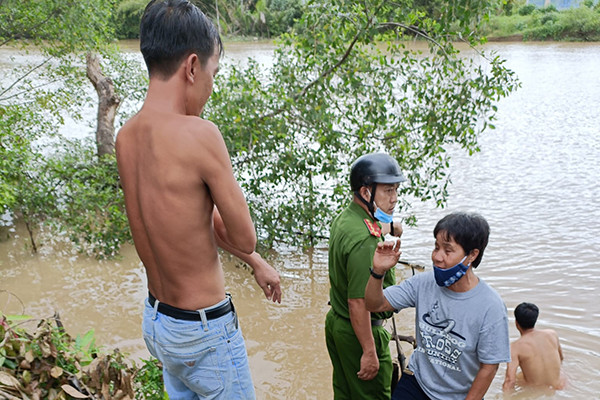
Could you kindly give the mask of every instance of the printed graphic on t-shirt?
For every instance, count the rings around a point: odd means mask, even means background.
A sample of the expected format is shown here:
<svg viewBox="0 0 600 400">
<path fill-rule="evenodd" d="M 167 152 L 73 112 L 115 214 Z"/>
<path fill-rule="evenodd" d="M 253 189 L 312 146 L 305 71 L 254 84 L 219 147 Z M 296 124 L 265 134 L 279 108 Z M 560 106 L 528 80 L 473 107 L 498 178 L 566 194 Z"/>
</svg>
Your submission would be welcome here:
<svg viewBox="0 0 600 400">
<path fill-rule="evenodd" d="M 437 364 L 456 371 L 461 371 L 458 361 L 466 345 L 466 341 L 464 337 L 454 330 L 456 324 L 454 320 L 447 318 L 442 314 L 438 301 L 436 301 L 429 312 L 424 314 L 419 322 L 419 326 L 421 338 L 421 346 L 415 350 L 426 354 L 432 364 Z"/>
</svg>

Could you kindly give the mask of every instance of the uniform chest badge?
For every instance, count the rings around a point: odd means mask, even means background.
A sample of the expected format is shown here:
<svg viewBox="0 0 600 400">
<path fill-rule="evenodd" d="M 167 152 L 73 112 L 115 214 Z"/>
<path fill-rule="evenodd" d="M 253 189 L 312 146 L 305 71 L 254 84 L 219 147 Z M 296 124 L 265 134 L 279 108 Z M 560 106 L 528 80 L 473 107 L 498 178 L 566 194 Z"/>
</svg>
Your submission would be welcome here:
<svg viewBox="0 0 600 400">
<path fill-rule="evenodd" d="M 371 235 L 377 237 L 381 237 L 382 231 L 381 233 L 381 229 L 379 226 L 376 222 L 373 222 L 366 218 L 365 217 L 364 221 Z"/>
</svg>

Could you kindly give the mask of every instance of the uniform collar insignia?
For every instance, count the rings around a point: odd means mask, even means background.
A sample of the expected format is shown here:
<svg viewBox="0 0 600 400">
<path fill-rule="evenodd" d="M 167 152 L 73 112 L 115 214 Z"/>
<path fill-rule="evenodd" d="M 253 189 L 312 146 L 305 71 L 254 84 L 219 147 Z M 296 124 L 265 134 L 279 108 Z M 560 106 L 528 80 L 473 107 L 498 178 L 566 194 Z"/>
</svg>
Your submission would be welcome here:
<svg viewBox="0 0 600 400">
<path fill-rule="evenodd" d="M 370 220 L 371 219 L 365 218 L 364 221 L 371 235 L 377 237 L 381 237 L 382 234 L 381 229 L 377 223 Z"/>
</svg>

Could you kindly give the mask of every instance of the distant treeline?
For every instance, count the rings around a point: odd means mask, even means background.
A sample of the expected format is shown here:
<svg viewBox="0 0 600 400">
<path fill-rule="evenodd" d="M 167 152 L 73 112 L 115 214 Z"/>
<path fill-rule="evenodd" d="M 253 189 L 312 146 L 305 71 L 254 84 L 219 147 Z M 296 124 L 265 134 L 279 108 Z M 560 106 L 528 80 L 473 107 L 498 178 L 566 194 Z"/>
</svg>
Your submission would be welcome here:
<svg viewBox="0 0 600 400">
<path fill-rule="evenodd" d="M 294 21 L 302 16 L 302 7 L 305 2 L 301 0 L 190 0 L 195 4 L 217 24 L 222 35 L 227 36 L 276 37 L 286 32 L 294 25 Z M 149 0 L 120 0 L 117 5 L 115 29 L 118 39 L 135 39 L 139 37 L 139 22 L 144 9 Z"/>
<path fill-rule="evenodd" d="M 582 0 L 579 7 L 559 10 L 549 0 L 535 2 L 524 0 L 507 0 L 499 9 L 491 13 L 485 34 L 490 39 L 600 41 L 600 0 Z M 258 37 L 267 38 L 276 37 L 290 30 L 302 15 L 306 0 L 191 0 L 198 6 L 217 24 L 222 35 L 227 37 Z M 135 39 L 139 37 L 139 21 L 148 0 L 119 0 L 114 23 L 116 34 L 119 39 Z M 415 9 L 434 17 L 445 10 L 444 0 L 414 0 Z M 548 4 L 541 8 L 538 4 Z"/>
<path fill-rule="evenodd" d="M 484 35 L 491 39 L 513 39 L 520 38 L 527 40 L 585 41 L 600 41 L 600 2 L 596 0 L 585 0 L 581 2 L 579 7 L 559 10 L 551 3 L 544 7 L 539 7 L 534 4 L 525 4 L 525 1 L 509 1 L 504 6 L 501 13 L 490 17 L 489 23 Z"/>
</svg>

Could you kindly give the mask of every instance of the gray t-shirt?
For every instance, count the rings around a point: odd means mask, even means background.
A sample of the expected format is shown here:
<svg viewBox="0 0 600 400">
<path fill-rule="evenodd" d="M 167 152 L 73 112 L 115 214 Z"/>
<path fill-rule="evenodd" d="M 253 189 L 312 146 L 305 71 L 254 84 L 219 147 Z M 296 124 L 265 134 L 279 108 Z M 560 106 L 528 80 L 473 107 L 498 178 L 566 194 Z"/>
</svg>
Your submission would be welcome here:
<svg viewBox="0 0 600 400">
<path fill-rule="evenodd" d="M 431 270 L 414 276 L 398 285 L 388 287 L 384 291 L 384 295 L 390 304 L 397 310 L 416 306 L 416 333 L 417 347 L 410 358 L 409 369 L 414 372 L 421 387 L 430 398 L 443 400 L 464 399 L 471 387 L 481 364 L 497 364 L 510 361 L 510 346 L 507 314 L 506 307 L 498 293 L 481 279 L 476 287 L 466 292 L 458 293 L 446 288 L 438 287 Z"/>
</svg>

